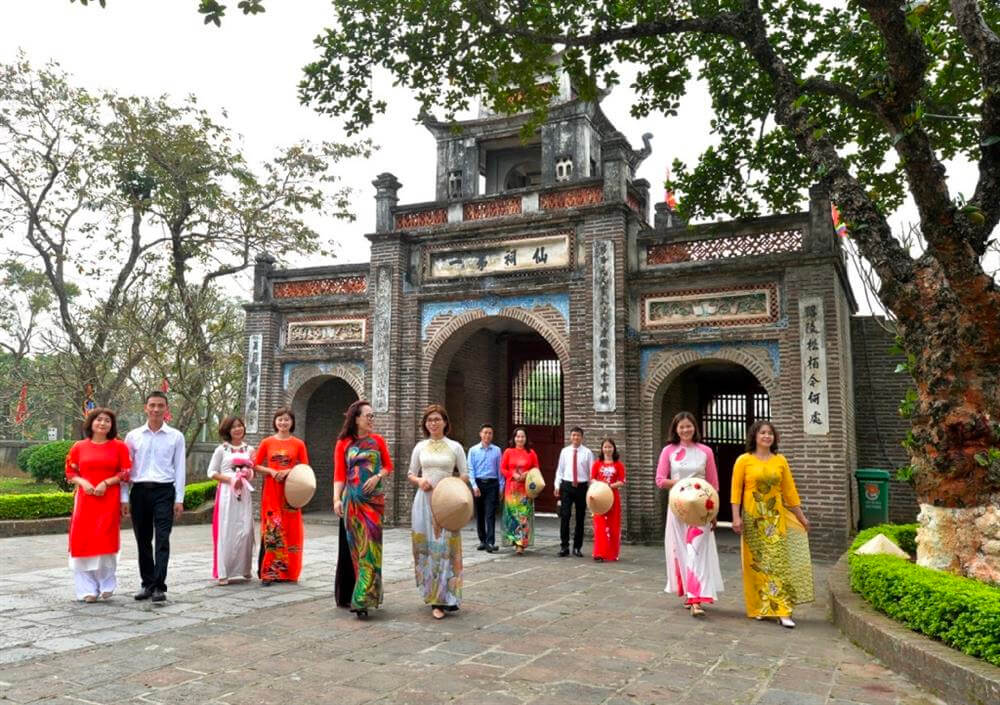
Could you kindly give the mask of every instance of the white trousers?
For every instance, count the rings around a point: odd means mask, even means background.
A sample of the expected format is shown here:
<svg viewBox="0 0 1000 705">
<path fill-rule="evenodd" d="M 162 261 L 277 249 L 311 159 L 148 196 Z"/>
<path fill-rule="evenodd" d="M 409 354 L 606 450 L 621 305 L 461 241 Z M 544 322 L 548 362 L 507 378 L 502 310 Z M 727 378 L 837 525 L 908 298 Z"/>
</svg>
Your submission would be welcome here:
<svg viewBox="0 0 1000 705">
<path fill-rule="evenodd" d="M 113 593 L 117 587 L 116 571 L 118 554 L 104 554 L 103 555 L 80 558 L 70 557 L 69 564 L 74 576 L 76 598 L 80 600 L 89 595 L 96 597 L 103 593 Z"/>
</svg>

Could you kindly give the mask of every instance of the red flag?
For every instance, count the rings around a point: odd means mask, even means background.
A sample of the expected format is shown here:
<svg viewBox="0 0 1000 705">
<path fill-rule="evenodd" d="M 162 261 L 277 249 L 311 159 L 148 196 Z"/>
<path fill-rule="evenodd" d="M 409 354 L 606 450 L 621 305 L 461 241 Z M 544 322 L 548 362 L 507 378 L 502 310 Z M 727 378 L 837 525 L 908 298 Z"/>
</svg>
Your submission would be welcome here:
<svg viewBox="0 0 1000 705">
<path fill-rule="evenodd" d="M 668 186 L 665 190 L 665 201 L 668 206 L 671 210 L 676 210 L 677 202 L 675 197 L 671 189 Z M 666 171 L 666 181 L 669 182 L 670 178 L 669 167 Z"/>
<path fill-rule="evenodd" d="M 847 237 L 848 233 L 847 224 L 841 221 L 841 215 L 839 210 L 833 202 L 831 202 L 831 215 L 836 234 L 841 237 Z"/>
<path fill-rule="evenodd" d="M 161 390 L 166 394 L 169 390 L 169 384 L 167 378 L 163 378 L 161 386 Z M 172 420 L 172 415 L 170 411 L 168 406 L 165 412 L 164 417 L 164 421 L 169 422 Z"/>
<path fill-rule="evenodd" d="M 18 404 L 14 418 L 14 425 L 22 425 L 28 416 L 28 410 L 26 401 L 27 397 L 28 385 L 24 383 L 20 391 Z"/>
</svg>

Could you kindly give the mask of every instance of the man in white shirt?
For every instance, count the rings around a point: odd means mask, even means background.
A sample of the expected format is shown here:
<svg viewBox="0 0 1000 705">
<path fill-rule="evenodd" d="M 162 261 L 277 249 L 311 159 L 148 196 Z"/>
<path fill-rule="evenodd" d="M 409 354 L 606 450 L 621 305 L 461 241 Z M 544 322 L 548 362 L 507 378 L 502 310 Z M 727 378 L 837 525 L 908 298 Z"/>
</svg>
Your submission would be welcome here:
<svg viewBox="0 0 1000 705">
<path fill-rule="evenodd" d="M 586 446 L 582 445 L 584 434 L 582 427 L 576 426 L 570 432 L 570 445 L 561 450 L 554 481 L 554 495 L 560 502 L 559 508 L 561 549 L 558 556 L 564 557 L 569 555 L 569 534 L 570 516 L 575 505 L 576 513 L 573 540 L 573 554 L 578 557 L 582 557 L 582 550 L 587 488 L 594 457 L 592 453 Z"/>
<path fill-rule="evenodd" d="M 158 390 L 148 393 L 144 408 L 148 423 L 129 432 L 125 439 L 132 461 L 130 484 L 122 483 L 122 512 L 125 517 L 131 513 L 134 534 L 136 539 L 142 589 L 133 596 L 137 601 L 152 598 L 153 603 L 166 600 L 166 580 L 169 557 L 169 540 L 174 518 L 182 514 L 186 476 L 186 462 L 185 441 L 183 434 L 165 423 L 164 418 L 168 405 L 166 394 Z M 152 547 L 155 535 L 155 555 Z"/>
</svg>

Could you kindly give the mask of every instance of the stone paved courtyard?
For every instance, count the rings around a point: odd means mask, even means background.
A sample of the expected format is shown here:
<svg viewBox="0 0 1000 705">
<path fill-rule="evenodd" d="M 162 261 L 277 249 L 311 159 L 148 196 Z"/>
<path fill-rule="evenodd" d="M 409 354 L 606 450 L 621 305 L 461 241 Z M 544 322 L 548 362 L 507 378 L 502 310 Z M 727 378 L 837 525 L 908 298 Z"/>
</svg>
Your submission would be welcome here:
<svg viewBox="0 0 1000 705">
<path fill-rule="evenodd" d="M 256 582 L 219 588 L 207 580 L 211 557 L 208 526 L 180 527 L 174 532 L 169 601 L 163 608 L 133 601 L 128 594 L 138 586 L 131 535 L 124 536 L 118 598 L 108 604 L 85 605 L 73 603 L 63 535 L 0 539 L 0 700 L 21 703 L 216 703 L 220 704 L 399 703 L 604 703 L 610 705 L 630 703 L 752 703 L 764 705 L 931 705 L 939 702 L 905 679 L 881 667 L 826 621 L 825 565 L 816 565 L 818 603 L 800 609 L 795 631 L 746 619 L 742 611 L 738 557 L 732 535 L 722 531 L 722 566 L 728 590 L 706 619 L 692 619 L 676 598 L 663 594 L 663 549 L 653 546 L 625 546 L 620 564 L 596 564 L 588 558 L 557 558 L 556 522 L 542 519 L 537 549 L 524 558 L 475 552 L 474 531 L 466 530 L 465 600 L 461 611 L 437 623 L 422 605 L 410 578 L 409 533 L 399 529 L 386 531 L 386 605 L 364 623 L 332 604 L 332 581 L 337 527 L 309 522 L 304 579 L 298 586 L 261 587 Z"/>
</svg>

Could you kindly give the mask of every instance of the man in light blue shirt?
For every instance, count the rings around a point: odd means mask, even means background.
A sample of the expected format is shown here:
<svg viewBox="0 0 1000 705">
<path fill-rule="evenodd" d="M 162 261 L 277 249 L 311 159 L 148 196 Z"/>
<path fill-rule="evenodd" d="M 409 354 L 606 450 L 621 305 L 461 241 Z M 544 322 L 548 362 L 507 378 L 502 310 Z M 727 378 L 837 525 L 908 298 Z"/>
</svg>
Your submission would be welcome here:
<svg viewBox="0 0 1000 705">
<path fill-rule="evenodd" d="M 494 432 L 493 426 L 487 423 L 482 425 L 479 434 L 482 443 L 471 446 L 468 452 L 468 466 L 470 482 L 473 490 L 479 542 L 478 550 L 485 550 L 491 553 L 498 551 L 495 541 L 495 521 L 499 498 L 502 488 L 503 479 L 500 473 L 501 449 L 492 443 Z"/>
<path fill-rule="evenodd" d="M 130 484 L 122 483 L 122 513 L 126 516 L 131 513 L 134 534 L 136 539 L 142 589 L 133 596 L 137 601 L 152 598 L 153 603 L 166 600 L 166 578 L 169 559 L 169 540 L 174 518 L 179 517 L 183 510 L 186 475 L 186 456 L 184 435 L 164 422 L 168 402 L 165 392 L 155 391 L 148 394 L 144 408 L 148 423 L 129 432 L 125 439 L 132 461 Z M 155 556 L 152 548 L 155 535 Z"/>
</svg>

